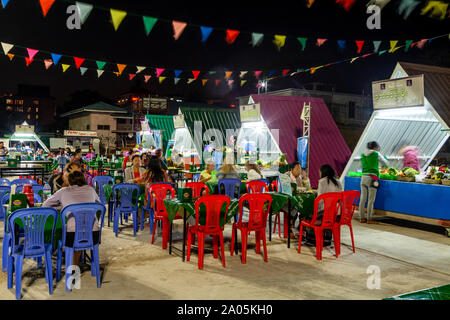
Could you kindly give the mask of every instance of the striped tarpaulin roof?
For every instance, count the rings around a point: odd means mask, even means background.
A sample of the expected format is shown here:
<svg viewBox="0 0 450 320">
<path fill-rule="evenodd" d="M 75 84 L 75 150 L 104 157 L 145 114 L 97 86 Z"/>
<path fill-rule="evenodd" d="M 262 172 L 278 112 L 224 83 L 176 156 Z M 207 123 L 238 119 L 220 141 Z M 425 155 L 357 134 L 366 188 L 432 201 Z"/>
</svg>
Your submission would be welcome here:
<svg viewBox="0 0 450 320">
<path fill-rule="evenodd" d="M 318 184 L 320 166 L 324 164 L 330 164 L 336 171 L 339 176 L 342 173 L 351 155 L 350 150 L 347 145 L 322 98 L 313 98 L 293 96 L 259 95 L 252 95 L 254 102 L 261 104 L 261 114 L 267 124 L 269 129 L 279 129 L 279 146 L 282 152 L 286 154 L 288 163 L 297 161 L 297 138 L 303 136 L 303 122 L 300 118 L 302 111 L 304 102 L 311 102 L 310 155 L 310 178 L 312 186 L 316 188 Z"/>
</svg>

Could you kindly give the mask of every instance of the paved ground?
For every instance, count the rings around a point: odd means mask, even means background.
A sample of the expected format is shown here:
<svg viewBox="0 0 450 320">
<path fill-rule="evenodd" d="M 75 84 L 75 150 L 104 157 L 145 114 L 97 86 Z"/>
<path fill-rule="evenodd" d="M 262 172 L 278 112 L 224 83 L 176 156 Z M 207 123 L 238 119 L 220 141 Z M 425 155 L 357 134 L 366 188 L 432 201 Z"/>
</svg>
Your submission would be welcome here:
<svg viewBox="0 0 450 320">
<path fill-rule="evenodd" d="M 23 299 L 380 299 L 408 292 L 450 283 L 450 239 L 440 234 L 388 224 L 374 225 L 362 225 L 355 219 L 354 228 L 357 249 L 355 254 L 344 244 L 341 249 L 342 253 L 337 260 L 331 247 L 324 248 L 323 261 L 316 261 L 314 247 L 303 246 L 301 255 L 297 253 L 297 243 L 288 250 L 284 241 L 276 237 L 268 245 L 269 262 L 265 263 L 261 255 L 256 255 L 253 249 L 248 250 L 247 264 L 241 264 L 239 256 L 230 257 L 230 229 L 226 228 L 226 268 L 222 267 L 220 261 L 213 258 L 211 251 L 205 255 L 204 270 L 197 270 L 197 253 L 194 249 L 191 261 L 183 263 L 180 256 L 175 254 L 170 255 L 161 248 L 161 236 L 156 239 L 155 244 L 151 246 L 148 226 L 134 238 L 131 227 L 124 228 L 116 239 L 111 228 L 105 227 L 103 231 L 100 257 L 103 280 L 101 289 L 96 287 L 96 283 L 89 270 L 82 272 L 81 289 L 65 294 L 63 280 L 56 284 L 54 294 L 50 297 L 43 270 L 35 270 L 35 263 L 29 260 L 25 264 L 22 283 Z M 380 289 L 367 289 L 368 276 L 367 271 L 368 266 L 378 266 L 381 272 Z M 0 273 L 0 299 L 14 299 L 14 289 L 8 290 L 6 286 L 6 273 Z M 181 225 L 175 229 L 175 245 L 180 246 Z M 343 228 L 342 239 L 345 244 L 350 244 L 347 228 Z M 212 244 L 209 240 L 206 248 L 211 248 Z M 249 244 L 255 244 L 252 236 Z"/>
</svg>

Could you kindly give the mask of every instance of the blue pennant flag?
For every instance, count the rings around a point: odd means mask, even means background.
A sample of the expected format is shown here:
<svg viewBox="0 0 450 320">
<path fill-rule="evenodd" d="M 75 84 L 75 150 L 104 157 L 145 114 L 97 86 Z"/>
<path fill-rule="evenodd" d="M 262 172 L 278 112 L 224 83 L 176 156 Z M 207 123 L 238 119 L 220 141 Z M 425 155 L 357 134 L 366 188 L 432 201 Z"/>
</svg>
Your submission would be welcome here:
<svg viewBox="0 0 450 320">
<path fill-rule="evenodd" d="M 1 0 L 3 7 L 4 8 L 5 8 L 9 1 L 10 0 Z"/>
<path fill-rule="evenodd" d="M 201 27 L 202 37 L 202 42 L 206 42 L 206 41 L 210 35 L 213 30 L 213 28 L 211 27 L 201 26 L 200 29 Z"/>
<path fill-rule="evenodd" d="M 176 77 L 177 79 L 182 72 L 182 70 L 174 70 L 175 75 L 175 79 Z"/>
<path fill-rule="evenodd" d="M 337 43 L 340 50 L 343 50 L 345 48 L 346 44 L 346 40 L 337 40 Z"/>
<path fill-rule="evenodd" d="M 274 70 L 270 70 L 268 74 L 268 77 L 270 77 L 274 74 L 275 74 L 276 71 Z"/>
<path fill-rule="evenodd" d="M 53 54 L 51 54 L 54 65 L 56 65 L 59 61 L 62 56 L 62 55 L 51 53 Z"/>
</svg>

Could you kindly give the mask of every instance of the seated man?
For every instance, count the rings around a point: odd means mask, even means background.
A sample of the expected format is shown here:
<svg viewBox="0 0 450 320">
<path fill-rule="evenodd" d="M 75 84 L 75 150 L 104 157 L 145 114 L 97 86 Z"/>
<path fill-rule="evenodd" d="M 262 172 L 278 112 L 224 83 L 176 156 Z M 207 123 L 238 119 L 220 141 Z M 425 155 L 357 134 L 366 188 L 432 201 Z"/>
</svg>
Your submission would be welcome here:
<svg viewBox="0 0 450 320">
<path fill-rule="evenodd" d="M 296 183 L 298 187 L 302 188 L 306 188 L 307 190 L 311 189 L 309 178 L 308 178 L 306 169 L 301 168 L 299 162 L 294 162 L 291 166 L 291 170 L 289 173 L 290 179 L 292 183 Z"/>
</svg>

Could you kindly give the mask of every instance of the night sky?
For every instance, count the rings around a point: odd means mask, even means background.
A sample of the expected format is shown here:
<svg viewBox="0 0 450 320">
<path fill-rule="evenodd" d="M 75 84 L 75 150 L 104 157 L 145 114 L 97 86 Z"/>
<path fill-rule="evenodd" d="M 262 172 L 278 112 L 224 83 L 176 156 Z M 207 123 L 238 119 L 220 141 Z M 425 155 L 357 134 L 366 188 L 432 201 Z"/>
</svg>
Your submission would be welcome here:
<svg viewBox="0 0 450 320">
<path fill-rule="evenodd" d="M 62 54 L 126 64 L 161 67 L 184 70 L 180 77 L 192 77 L 189 70 L 259 70 L 307 68 L 357 56 L 354 42 L 348 42 L 347 48 L 342 53 L 337 49 L 336 40 L 388 40 L 382 43 L 380 50 L 389 49 L 389 40 L 399 40 L 399 45 L 403 45 L 405 40 L 419 40 L 445 34 L 450 31 L 448 18 L 442 21 L 420 15 L 420 4 L 405 21 L 396 11 L 400 1 L 393 0 L 381 11 L 381 30 L 368 30 L 366 24 L 365 1 L 358 0 L 349 12 L 330 0 L 317 0 L 309 10 L 302 0 L 291 2 L 272 1 L 272 6 L 264 2 L 254 2 L 245 6 L 238 2 L 215 1 L 203 2 L 186 1 L 180 4 L 176 2 L 89 0 L 84 1 L 97 5 L 172 20 L 178 20 L 200 25 L 265 33 L 265 38 L 260 46 L 253 48 L 249 43 L 251 39 L 250 34 L 240 34 L 233 45 L 226 44 L 224 30 L 213 31 L 206 43 L 201 43 L 201 29 L 188 26 L 177 42 L 173 38 L 172 26 L 165 22 L 158 22 L 147 38 L 141 18 L 127 16 L 115 33 L 108 11 L 94 9 L 80 30 L 69 30 L 66 26 L 68 2 L 57 0 L 44 19 L 38 0 L 11 0 L 6 9 L 0 9 L 0 41 Z M 384 79 L 389 77 L 397 61 L 404 61 L 449 66 L 449 42 L 446 37 L 427 44 L 423 50 L 412 48 L 407 54 L 401 49 L 395 53 L 360 59 L 351 64 L 345 63 L 318 70 L 314 75 L 302 73 L 290 78 L 274 80 L 270 84 L 271 90 L 293 87 L 300 88 L 306 83 L 316 81 L 338 84 L 338 91 L 359 93 L 369 88 L 371 81 Z M 27 68 L 23 58 L 17 56 L 11 63 L 8 57 L 1 55 L 0 60 L 0 87 L 3 92 L 15 91 L 18 83 L 45 85 L 51 86 L 51 94 L 57 98 L 58 105 L 62 105 L 73 91 L 90 89 L 110 99 L 136 85 L 138 80 L 129 81 L 127 73 L 134 73 L 135 69 L 126 69 L 121 77 L 105 72 L 98 80 L 95 70 L 90 70 L 83 76 L 73 67 L 63 74 L 60 65 L 46 70 L 42 62 L 36 60 Z M 168 78 L 160 85 L 155 78 L 145 85 L 142 76 L 137 76 L 145 87 L 159 95 L 182 96 L 189 101 L 200 101 L 206 98 L 225 98 L 231 101 L 234 97 L 257 92 L 255 79 L 241 88 L 236 85 L 232 91 L 222 82 L 217 88 L 211 80 L 204 88 L 200 81 L 187 86 L 185 79 L 173 86 L 173 72 L 167 72 Z M 280 53 L 272 43 L 274 34 L 308 37 L 307 47 L 303 52 L 299 43 L 294 37 L 288 38 Z M 365 43 L 361 54 L 373 52 L 372 43 Z M 329 39 L 320 49 L 314 45 L 317 38 Z M 11 53 L 26 56 L 26 49 L 13 49 Z M 60 63 L 74 64 L 73 59 L 61 58 Z M 95 63 L 87 60 L 82 66 L 94 68 Z M 36 59 L 50 58 L 48 54 L 38 53 Z M 115 65 L 107 65 L 106 70 L 116 71 Z M 238 84 L 239 76 L 236 72 L 232 77 Z"/>
</svg>

